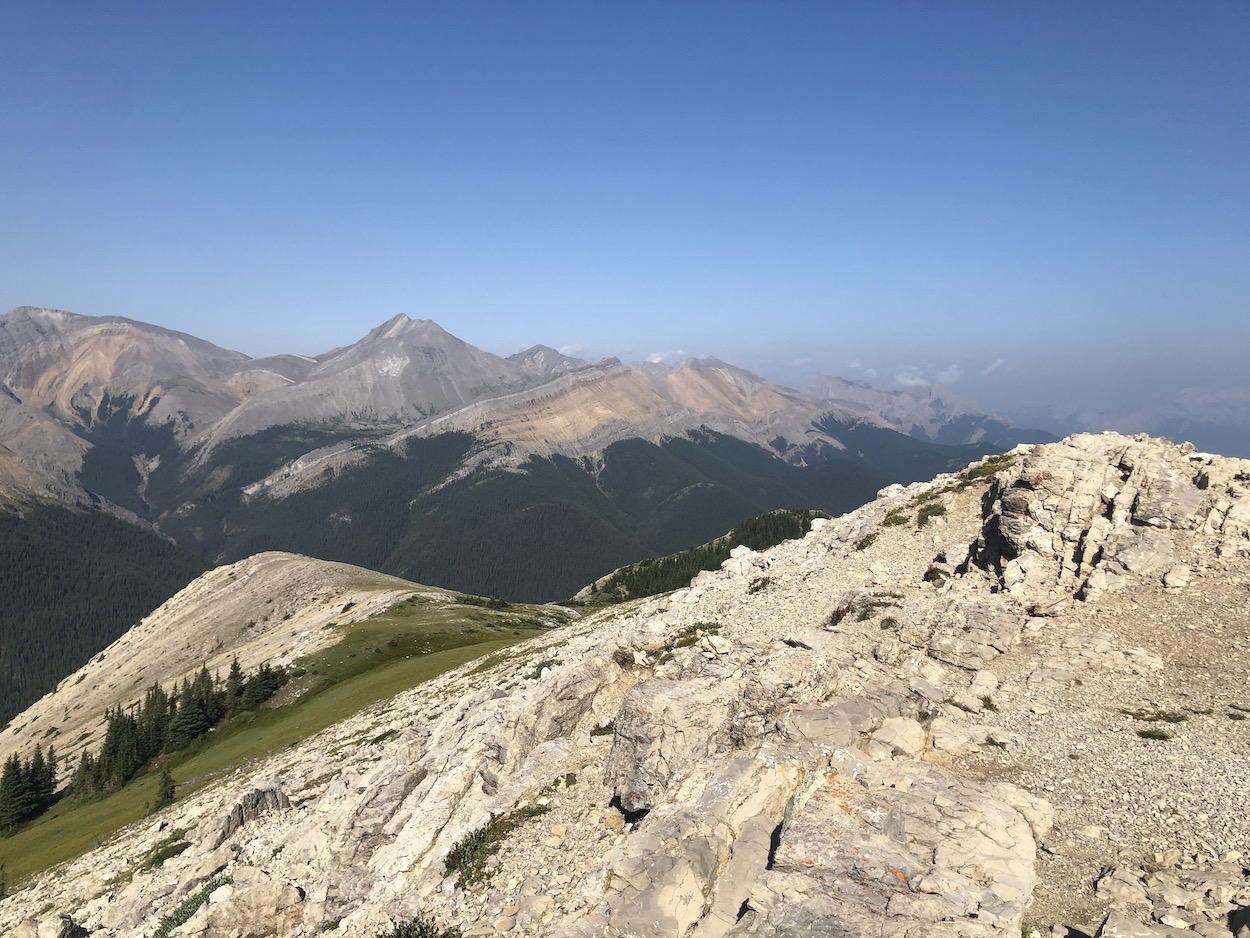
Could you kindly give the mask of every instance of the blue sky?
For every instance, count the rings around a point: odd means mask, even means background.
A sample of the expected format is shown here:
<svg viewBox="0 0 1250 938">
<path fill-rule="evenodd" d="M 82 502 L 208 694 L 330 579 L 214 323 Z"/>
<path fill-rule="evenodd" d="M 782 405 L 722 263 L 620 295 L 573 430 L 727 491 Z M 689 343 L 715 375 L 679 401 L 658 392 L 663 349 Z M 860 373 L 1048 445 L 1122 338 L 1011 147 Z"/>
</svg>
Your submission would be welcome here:
<svg viewBox="0 0 1250 938">
<path fill-rule="evenodd" d="M 154 321 L 251 354 L 316 353 L 351 342 L 396 313 L 435 320 L 467 341 L 504 355 L 539 341 L 587 356 L 715 355 L 791 383 L 821 372 L 892 383 L 942 380 L 988 407 L 1241 386 L 1250 339 L 1250 4 L 1241 0 L 1008 3 L 994 2 L 370 3 L 81 3 L 13 0 L 0 8 L 0 309 L 29 304 Z"/>
</svg>

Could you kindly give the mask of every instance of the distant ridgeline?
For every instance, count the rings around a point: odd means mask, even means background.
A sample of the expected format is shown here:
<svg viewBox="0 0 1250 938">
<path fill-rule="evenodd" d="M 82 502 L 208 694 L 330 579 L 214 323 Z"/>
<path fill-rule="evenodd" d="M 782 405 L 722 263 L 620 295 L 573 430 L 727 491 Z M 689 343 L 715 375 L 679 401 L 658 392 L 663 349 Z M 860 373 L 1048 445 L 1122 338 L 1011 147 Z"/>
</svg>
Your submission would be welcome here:
<svg viewBox="0 0 1250 938">
<path fill-rule="evenodd" d="M 105 712 L 106 736 L 97 754 L 82 752 L 64 796 L 84 800 L 117 790 L 148 769 L 158 757 L 185 749 L 213 728 L 238 713 L 256 709 L 286 684 L 290 676 L 286 668 L 263 665 L 249 677 L 244 675 L 235 659 L 225 682 L 215 681 L 203 667 L 192 681 L 182 681 L 171 696 L 155 683 L 148 689 L 141 704 Z M 55 748 L 50 745 L 46 755 L 38 744 L 29 760 L 12 754 L 0 776 L 0 835 L 10 834 L 17 826 L 42 814 L 56 802 L 57 773 Z"/>
<path fill-rule="evenodd" d="M 803 537 L 809 531 L 814 518 L 830 516 L 817 510 L 790 510 L 782 509 L 744 521 L 727 534 L 709 543 L 659 558 L 648 558 L 619 569 L 604 581 L 591 585 L 589 602 L 613 603 L 655 595 L 684 587 L 701 571 L 718 569 L 730 556 L 732 548 L 740 545 L 755 550 L 765 550 L 787 540 Z"/>
<path fill-rule="evenodd" d="M 222 444 L 201 462 L 163 458 L 148 487 L 152 519 L 180 544 L 216 563 L 230 562 L 264 550 L 283 550 L 344 562 L 459 591 L 533 602 L 559 600 L 622 565 L 707 542 L 743 520 L 780 508 L 813 508 L 836 515 L 860 506 L 897 477 L 862 459 L 842 455 L 798 467 L 755 444 L 709 431 L 653 443 L 637 438 L 609 445 L 600 459 L 532 456 L 516 472 L 486 467 L 457 477 L 457 469 L 482 446 L 467 432 L 409 439 L 401 452 L 377 446 L 366 461 L 327 475 L 320 484 L 277 499 L 261 496 L 245 499 L 239 491 L 322 441 L 309 427 L 284 427 Z M 981 454 L 976 448 L 916 446 L 901 459 L 918 479 L 960 466 Z M 340 437 L 336 430 L 327 432 L 326 443 Z"/>
<path fill-rule="evenodd" d="M 0 723 L 7 722 L 79 667 L 206 569 L 204 561 L 160 536 L 102 512 L 52 503 L 26 506 L 22 514 L 0 513 L 0 594 L 5 600 L 0 616 Z"/>
</svg>

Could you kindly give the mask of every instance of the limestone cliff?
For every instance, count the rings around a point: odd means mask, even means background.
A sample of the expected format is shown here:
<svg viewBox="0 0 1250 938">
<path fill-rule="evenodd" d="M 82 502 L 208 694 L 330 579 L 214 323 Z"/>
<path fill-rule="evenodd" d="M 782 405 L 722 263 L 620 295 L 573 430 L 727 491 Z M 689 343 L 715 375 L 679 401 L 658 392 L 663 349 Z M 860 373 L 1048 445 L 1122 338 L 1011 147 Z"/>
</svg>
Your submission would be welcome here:
<svg viewBox="0 0 1250 938">
<path fill-rule="evenodd" d="M 206 936 L 372 936 L 418 914 L 469 935 L 594 936 L 994 936 L 1064 925 L 1103 935 L 1231 935 L 1246 924 L 1250 884 L 1239 853 L 1250 840 L 1250 816 L 1244 809 L 1250 702 L 1244 676 L 1250 663 L 1250 465 L 1157 440 L 1101 434 L 1025 449 L 930 483 L 885 489 L 876 501 L 761 555 L 744 550 L 678 592 L 595 614 L 501 655 L 445 675 L 195 793 L 0 902 L 0 929 L 19 935 L 75 926 L 102 936 L 151 936 L 185 900 L 196 911 L 168 934 Z M 474 886 L 446 869 L 451 848 L 496 816 L 534 805 Z M 150 870 L 138 862 L 176 830 L 188 848 Z"/>
</svg>

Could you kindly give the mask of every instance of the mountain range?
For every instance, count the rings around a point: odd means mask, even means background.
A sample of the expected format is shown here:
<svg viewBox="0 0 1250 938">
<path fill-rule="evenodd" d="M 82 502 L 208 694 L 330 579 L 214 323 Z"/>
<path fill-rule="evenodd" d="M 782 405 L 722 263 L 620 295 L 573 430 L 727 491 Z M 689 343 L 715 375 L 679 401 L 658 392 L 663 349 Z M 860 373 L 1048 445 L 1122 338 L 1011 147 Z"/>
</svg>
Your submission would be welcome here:
<svg viewBox="0 0 1250 938">
<path fill-rule="evenodd" d="M 452 478 L 485 468 L 515 472 L 533 458 L 580 460 L 595 477 L 604 472 L 612 446 L 628 442 L 661 446 L 678 439 L 739 440 L 793 470 L 809 469 L 834 460 L 855 465 L 874 481 L 912 480 L 993 449 L 1041 435 L 1017 431 L 999 419 L 841 381 L 815 396 L 783 388 L 716 359 L 686 360 L 674 366 L 581 361 L 540 345 L 504 359 L 462 342 L 431 321 L 396 316 L 353 344 L 315 357 L 283 355 L 254 359 L 182 333 L 117 317 L 93 317 L 22 307 L 0 318 L 0 493 L 9 499 L 24 494 L 95 506 L 160 528 L 175 515 L 195 515 L 205 496 L 275 500 L 322 485 L 344 472 L 453 433 L 473 438 L 453 467 Z M 724 527 L 719 517 L 707 533 Z"/>
<path fill-rule="evenodd" d="M 17 557 L 5 573 L 8 583 L 27 583 L 30 600 L 0 640 L 0 662 L 10 675 L 33 673 L 15 636 L 33 628 L 34 609 L 98 623 L 68 664 L 75 666 L 206 566 L 232 562 L 261 551 L 280 550 L 354 564 L 441 587 L 528 602 L 565 597 L 624 564 L 706 542 L 747 518 L 780 508 L 810 508 L 836 514 L 861 506 L 886 484 L 925 479 L 1021 441 L 1048 439 L 933 395 L 926 399 L 836 380 L 800 393 L 710 357 L 663 365 L 581 360 L 540 344 L 506 358 L 472 347 L 431 321 L 395 316 L 353 344 L 312 357 L 292 354 L 253 358 L 186 334 L 130 320 L 23 307 L 0 317 L 0 505 L 28 542 L 59 526 L 32 522 L 34 506 L 80 525 L 117 518 L 134 525 L 134 536 L 176 554 L 136 608 L 97 609 L 84 577 L 67 574 L 71 587 L 58 589 Z M 97 563 L 90 548 L 68 553 L 62 544 L 60 567 Z M 56 676 L 49 674 L 20 695 L 23 703 Z M 116 544 L 117 533 L 80 541 Z"/>
</svg>

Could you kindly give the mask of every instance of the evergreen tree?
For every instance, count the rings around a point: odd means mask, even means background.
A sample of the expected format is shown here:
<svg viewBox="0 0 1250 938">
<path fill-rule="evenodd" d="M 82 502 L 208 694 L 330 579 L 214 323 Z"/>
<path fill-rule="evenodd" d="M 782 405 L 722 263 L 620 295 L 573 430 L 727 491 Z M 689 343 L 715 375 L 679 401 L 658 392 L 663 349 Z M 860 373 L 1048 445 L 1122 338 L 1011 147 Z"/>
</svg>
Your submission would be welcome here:
<svg viewBox="0 0 1250 938">
<path fill-rule="evenodd" d="M 69 789 L 70 796 L 79 799 L 84 799 L 90 796 L 94 790 L 93 780 L 95 775 L 95 761 L 92 755 L 84 750 L 71 778 Z"/>
<path fill-rule="evenodd" d="M 0 831 L 10 831 L 21 822 L 23 815 L 22 805 L 24 798 L 23 792 L 25 780 L 21 763 L 17 754 L 11 754 L 0 772 Z"/>
<path fill-rule="evenodd" d="M 246 680 L 237 658 L 233 657 L 226 684 L 226 706 L 229 713 L 235 712 L 239 707 L 241 699 L 245 689 Z"/>
<path fill-rule="evenodd" d="M 156 799 L 150 811 L 155 812 L 173 803 L 175 799 L 176 784 L 170 772 L 168 764 L 163 764 L 158 783 L 158 790 Z"/>
<path fill-rule="evenodd" d="M 167 729 L 170 721 L 170 701 L 168 696 L 159 685 L 153 684 L 147 691 L 139 711 L 137 725 L 139 757 L 145 764 L 158 755 L 164 748 Z"/>
<path fill-rule="evenodd" d="M 49 808 L 54 801 L 58 783 L 57 766 L 57 754 L 54 746 L 50 745 L 48 750 L 46 770 L 42 788 L 45 793 L 45 800 L 44 809 Z"/>
<path fill-rule="evenodd" d="M 41 746 L 37 743 L 34 755 L 29 763 L 25 766 L 26 786 L 29 793 L 30 804 L 29 815 L 40 813 L 51 799 L 52 791 L 46 788 L 48 777 L 48 766 Z"/>
<path fill-rule="evenodd" d="M 202 699 L 195 691 L 194 685 L 184 684 L 178 698 L 177 710 L 170 721 L 166 738 L 165 751 L 171 753 L 184 749 L 206 732 L 211 725 Z"/>
</svg>

